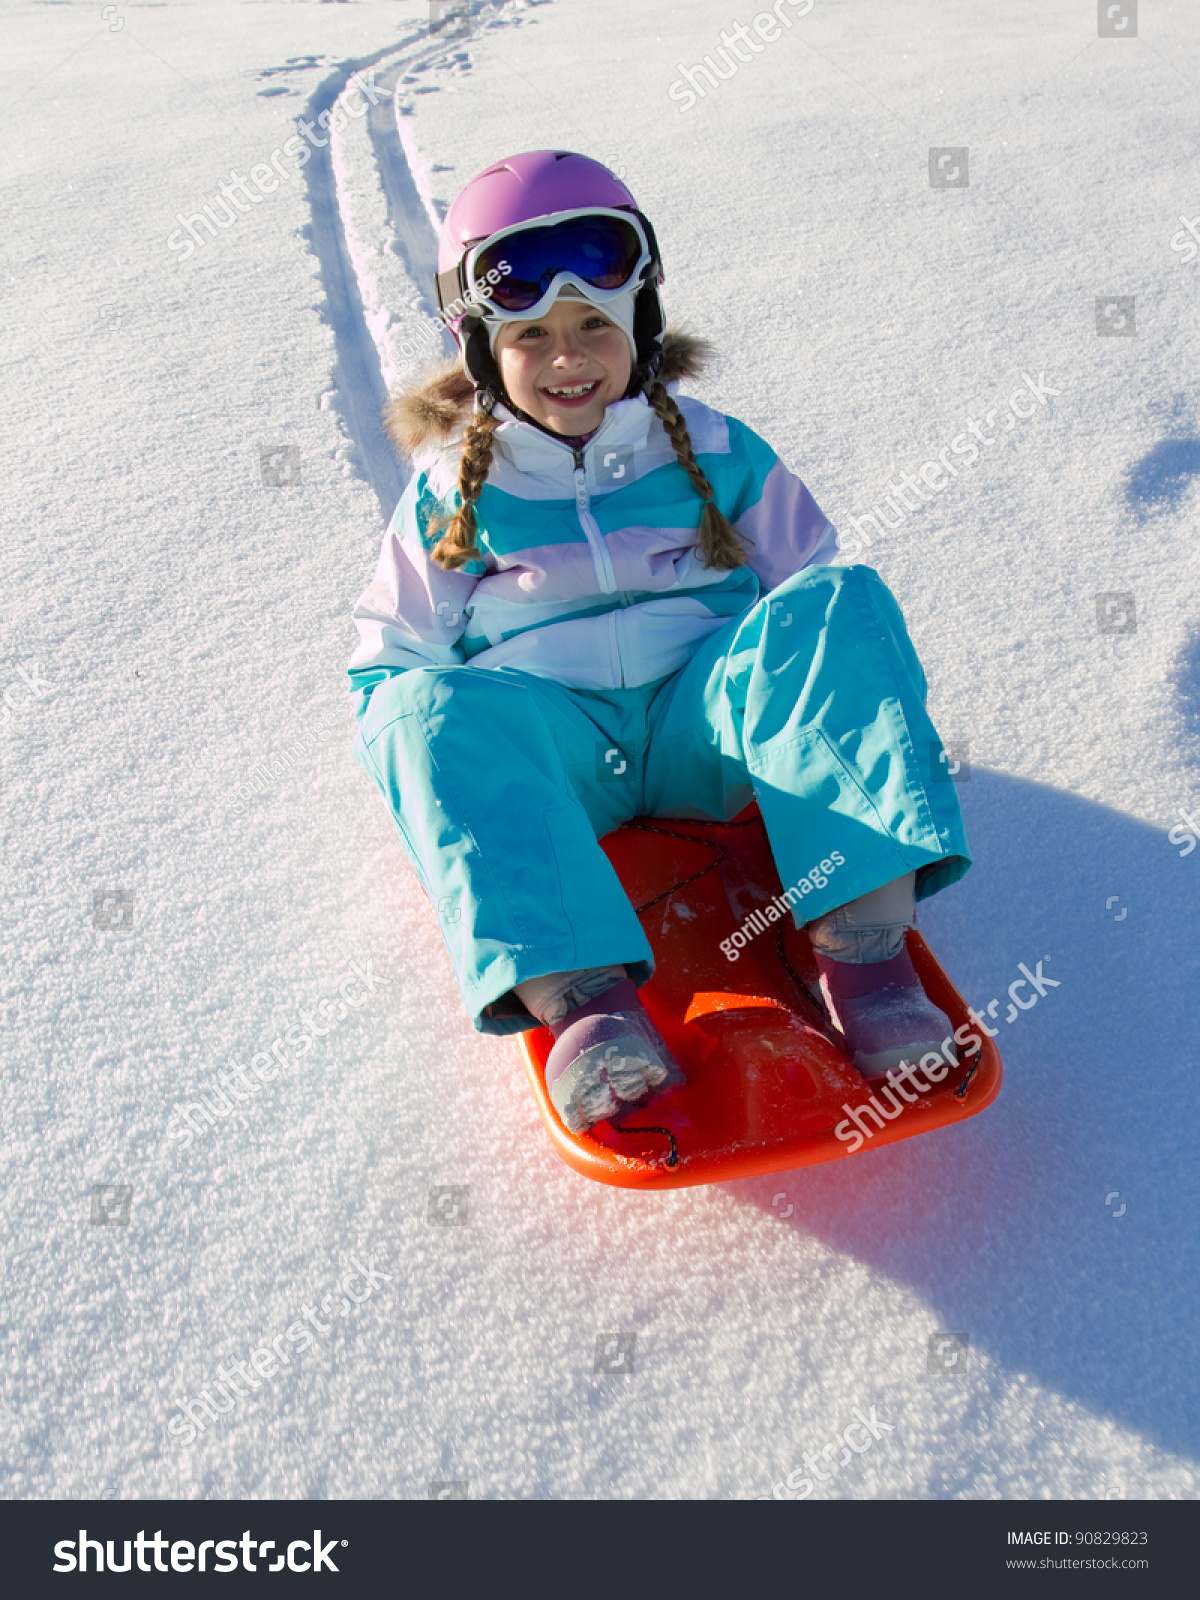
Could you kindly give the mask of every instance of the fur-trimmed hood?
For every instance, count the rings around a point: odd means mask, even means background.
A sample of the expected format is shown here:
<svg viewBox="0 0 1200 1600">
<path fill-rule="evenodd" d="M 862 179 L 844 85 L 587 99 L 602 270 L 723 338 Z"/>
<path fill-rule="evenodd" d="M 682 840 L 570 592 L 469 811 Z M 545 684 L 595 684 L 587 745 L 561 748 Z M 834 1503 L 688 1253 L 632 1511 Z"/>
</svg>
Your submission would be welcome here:
<svg viewBox="0 0 1200 1600">
<path fill-rule="evenodd" d="M 384 431 L 398 450 L 410 459 L 430 451 L 445 448 L 456 434 L 465 428 L 473 412 L 475 391 L 458 361 L 444 363 L 422 382 L 403 385 L 390 398 L 383 412 Z M 661 381 L 669 384 L 698 377 L 711 354 L 711 345 L 705 340 L 668 328 L 664 336 Z"/>
</svg>

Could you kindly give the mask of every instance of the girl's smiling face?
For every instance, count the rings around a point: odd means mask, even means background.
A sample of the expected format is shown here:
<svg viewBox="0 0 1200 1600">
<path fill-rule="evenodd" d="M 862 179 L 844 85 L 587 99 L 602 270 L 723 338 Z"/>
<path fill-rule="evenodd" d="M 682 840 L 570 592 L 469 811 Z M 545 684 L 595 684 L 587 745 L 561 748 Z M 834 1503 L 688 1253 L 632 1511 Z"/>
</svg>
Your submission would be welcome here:
<svg viewBox="0 0 1200 1600">
<path fill-rule="evenodd" d="M 515 405 L 549 430 L 568 437 L 589 434 L 600 427 L 607 406 L 623 397 L 632 373 L 631 349 L 624 333 L 586 301 L 561 296 L 538 321 L 504 323 L 496 338 L 495 353 L 505 388 Z"/>
</svg>

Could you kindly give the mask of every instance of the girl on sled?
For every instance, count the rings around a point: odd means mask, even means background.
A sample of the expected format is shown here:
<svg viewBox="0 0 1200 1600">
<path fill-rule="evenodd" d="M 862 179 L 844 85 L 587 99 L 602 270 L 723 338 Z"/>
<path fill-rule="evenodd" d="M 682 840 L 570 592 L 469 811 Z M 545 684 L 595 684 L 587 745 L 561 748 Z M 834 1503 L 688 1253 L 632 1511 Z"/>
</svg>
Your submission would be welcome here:
<svg viewBox="0 0 1200 1600">
<path fill-rule="evenodd" d="M 813 942 L 826 1008 L 868 1084 L 941 1044 L 951 1025 L 926 997 L 904 947 L 917 902 L 956 881 L 971 864 L 953 783 L 933 781 L 932 757 L 942 746 L 925 710 L 926 682 L 895 599 L 870 567 L 832 565 L 838 538 L 806 487 L 748 426 L 676 391 L 701 371 L 707 346 L 666 330 L 655 232 L 625 185 L 599 163 L 571 152 L 539 151 L 497 162 L 463 188 L 443 224 L 437 290 L 461 360 L 390 402 L 387 427 L 415 468 L 385 537 L 375 576 L 353 612 L 361 639 L 348 668 L 357 711 L 356 755 L 383 793 L 419 879 L 436 908 L 467 1011 L 478 1031 L 503 1034 L 548 1025 L 555 1038 L 546 1081 L 556 1112 L 575 1134 L 646 1099 L 683 1076 L 637 997 L 654 959 L 637 917 L 598 839 L 634 816 L 729 820 L 756 799 L 782 883 L 794 883 L 818 857 L 837 868 L 795 910 Z"/>
</svg>

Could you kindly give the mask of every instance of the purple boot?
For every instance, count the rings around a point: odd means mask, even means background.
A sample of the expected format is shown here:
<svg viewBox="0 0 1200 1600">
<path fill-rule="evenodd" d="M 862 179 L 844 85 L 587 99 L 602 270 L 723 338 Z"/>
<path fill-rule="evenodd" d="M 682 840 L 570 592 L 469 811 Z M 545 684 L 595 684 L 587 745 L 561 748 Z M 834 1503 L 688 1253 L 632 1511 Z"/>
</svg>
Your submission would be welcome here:
<svg viewBox="0 0 1200 1600">
<path fill-rule="evenodd" d="M 852 1061 L 868 1082 L 885 1078 L 888 1071 L 906 1061 L 916 1065 L 922 1055 L 933 1050 L 946 1058 L 942 1043 L 948 1043 L 948 1065 L 956 1065 L 957 1055 L 952 1040 L 953 1028 L 949 1019 L 926 996 L 906 949 L 884 962 L 853 963 L 834 960 L 816 951 L 822 993 L 832 1022 L 843 1032 Z"/>
<path fill-rule="evenodd" d="M 576 1134 L 643 1100 L 656 1089 L 685 1082 L 684 1076 L 640 1002 L 633 982 L 627 979 L 617 983 L 552 1026 L 555 1042 L 547 1062 L 545 1077 L 551 1101 L 568 1130 Z"/>
</svg>

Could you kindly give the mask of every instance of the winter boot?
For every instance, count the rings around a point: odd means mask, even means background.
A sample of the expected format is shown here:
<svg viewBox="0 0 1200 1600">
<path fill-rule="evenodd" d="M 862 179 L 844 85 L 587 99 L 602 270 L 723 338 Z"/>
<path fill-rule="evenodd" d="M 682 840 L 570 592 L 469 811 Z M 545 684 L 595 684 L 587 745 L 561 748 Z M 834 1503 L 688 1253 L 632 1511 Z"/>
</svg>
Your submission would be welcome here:
<svg viewBox="0 0 1200 1600">
<path fill-rule="evenodd" d="M 855 1065 L 868 1082 L 883 1078 L 904 1060 L 916 1065 L 923 1053 L 938 1051 L 954 1030 L 948 1018 L 926 997 L 905 946 L 905 933 L 915 925 L 915 874 L 910 873 L 831 912 L 808 926 L 829 1018 L 842 1032 Z M 952 1041 L 949 1045 L 949 1065 L 957 1063 Z"/>
<path fill-rule="evenodd" d="M 686 1079 L 641 1004 L 634 984 L 627 977 L 551 1025 L 555 1040 L 546 1068 L 546 1081 L 552 1104 L 571 1133 L 582 1133 L 596 1123 L 635 1106 L 656 1090 L 683 1083 Z"/>
<path fill-rule="evenodd" d="M 953 1033 L 953 1024 L 926 996 L 906 949 L 887 961 L 862 964 L 838 961 L 816 952 L 822 994 L 832 1022 L 843 1032 L 853 1062 L 868 1083 L 886 1078 L 887 1072 L 905 1062 L 917 1065 L 922 1055 L 931 1051 L 947 1056 L 941 1047 Z M 952 1039 L 948 1039 L 949 1066 L 958 1062 Z"/>
</svg>

